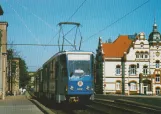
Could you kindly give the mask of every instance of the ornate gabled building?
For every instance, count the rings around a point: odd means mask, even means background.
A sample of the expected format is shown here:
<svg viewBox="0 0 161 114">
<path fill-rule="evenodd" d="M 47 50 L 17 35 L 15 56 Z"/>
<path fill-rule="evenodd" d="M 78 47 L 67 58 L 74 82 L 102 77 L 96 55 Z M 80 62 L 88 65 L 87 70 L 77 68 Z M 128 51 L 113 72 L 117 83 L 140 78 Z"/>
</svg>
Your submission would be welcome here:
<svg viewBox="0 0 161 114">
<path fill-rule="evenodd" d="M 102 88 L 102 92 L 108 94 L 106 93 L 123 94 L 154 94 L 152 95 L 160 94 L 161 85 L 160 81 L 161 67 L 160 68 L 161 54 L 160 56 L 161 51 L 160 44 L 161 44 L 160 33 L 158 32 L 156 23 L 155 22 L 153 26 L 153 30 L 150 34 L 148 40 L 146 40 L 145 35 L 143 32 L 133 35 L 121 35 L 112 43 L 103 43 L 100 37 L 97 51 L 96 60 L 96 86 Z"/>
<path fill-rule="evenodd" d="M 153 92 L 156 94 L 160 94 L 161 90 L 160 92 L 161 86 L 161 78 L 160 80 L 161 74 L 161 64 L 160 66 L 161 58 L 161 35 L 158 30 L 157 27 L 156 21 L 155 23 L 154 21 L 153 29 L 154 30 L 150 33 L 148 41 L 149 41 L 150 49 L 149 47 L 150 57 L 150 71 L 151 75 L 154 79 L 152 83 L 153 83 Z"/>
</svg>

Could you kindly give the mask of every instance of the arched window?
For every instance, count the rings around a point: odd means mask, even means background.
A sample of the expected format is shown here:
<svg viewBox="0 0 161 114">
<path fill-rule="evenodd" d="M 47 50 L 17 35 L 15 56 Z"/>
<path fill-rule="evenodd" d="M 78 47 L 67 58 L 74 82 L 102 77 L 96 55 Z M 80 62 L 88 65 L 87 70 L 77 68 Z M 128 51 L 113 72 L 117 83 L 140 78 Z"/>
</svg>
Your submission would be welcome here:
<svg viewBox="0 0 161 114">
<path fill-rule="evenodd" d="M 121 83 L 122 82 L 118 81 L 116 83 L 116 90 L 121 90 Z"/>
<path fill-rule="evenodd" d="M 131 82 L 130 85 L 130 91 L 136 91 L 136 82 Z"/>
<path fill-rule="evenodd" d="M 140 58 L 144 58 L 144 52 L 141 52 L 140 54 Z"/>
<path fill-rule="evenodd" d="M 136 65 L 130 65 L 129 68 L 129 75 L 136 75 Z"/>
<path fill-rule="evenodd" d="M 148 58 L 148 52 L 146 50 L 145 54 L 145 58 Z"/>
<path fill-rule="evenodd" d="M 121 73 L 121 67 L 122 66 L 118 65 L 116 67 L 116 75 L 120 75 Z"/>
<path fill-rule="evenodd" d="M 149 66 L 145 65 L 143 67 L 143 73 L 145 76 L 148 72 L 148 67 Z"/>
<path fill-rule="evenodd" d="M 156 60 L 156 68 L 159 68 L 160 64 L 159 65 L 160 61 L 158 60 Z"/>
<path fill-rule="evenodd" d="M 134 54 L 136 54 L 136 58 L 139 58 L 140 53 L 138 51 Z"/>
</svg>

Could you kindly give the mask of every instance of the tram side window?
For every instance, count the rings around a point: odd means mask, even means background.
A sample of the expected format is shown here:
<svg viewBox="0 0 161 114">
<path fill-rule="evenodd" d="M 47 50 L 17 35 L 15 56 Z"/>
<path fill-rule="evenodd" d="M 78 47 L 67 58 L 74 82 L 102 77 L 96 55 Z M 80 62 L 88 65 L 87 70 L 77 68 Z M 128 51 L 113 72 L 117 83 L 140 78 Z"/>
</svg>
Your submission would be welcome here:
<svg viewBox="0 0 161 114">
<path fill-rule="evenodd" d="M 67 69 L 66 65 L 67 67 L 66 60 L 66 55 L 64 54 L 65 55 L 61 55 L 60 58 L 60 62 L 62 74 L 62 76 L 66 77 L 67 75 Z"/>
</svg>

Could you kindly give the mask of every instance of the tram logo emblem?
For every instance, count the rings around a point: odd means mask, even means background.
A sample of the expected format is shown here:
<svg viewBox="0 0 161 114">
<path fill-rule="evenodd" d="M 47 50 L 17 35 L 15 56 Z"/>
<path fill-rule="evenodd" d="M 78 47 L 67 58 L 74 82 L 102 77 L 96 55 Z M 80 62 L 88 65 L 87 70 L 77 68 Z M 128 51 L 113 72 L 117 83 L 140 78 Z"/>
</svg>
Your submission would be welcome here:
<svg viewBox="0 0 161 114">
<path fill-rule="evenodd" d="M 82 81 L 78 81 L 77 85 L 80 87 L 83 86 L 83 82 Z"/>
</svg>

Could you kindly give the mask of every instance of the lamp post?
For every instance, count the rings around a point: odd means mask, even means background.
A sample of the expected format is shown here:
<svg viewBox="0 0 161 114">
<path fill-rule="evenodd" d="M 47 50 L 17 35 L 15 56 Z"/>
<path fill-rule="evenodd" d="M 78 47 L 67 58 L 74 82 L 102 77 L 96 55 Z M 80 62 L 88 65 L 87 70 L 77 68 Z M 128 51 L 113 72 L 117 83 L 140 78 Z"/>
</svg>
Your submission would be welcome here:
<svg viewBox="0 0 161 114">
<path fill-rule="evenodd" d="M 130 94 L 130 85 L 129 81 L 130 71 L 128 71 L 128 97 Z"/>
</svg>

